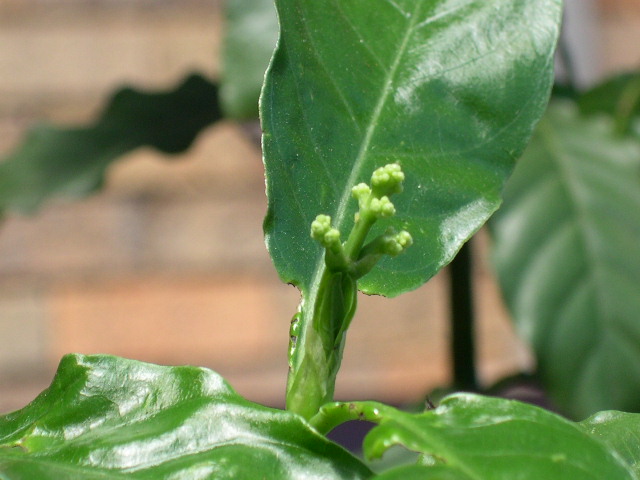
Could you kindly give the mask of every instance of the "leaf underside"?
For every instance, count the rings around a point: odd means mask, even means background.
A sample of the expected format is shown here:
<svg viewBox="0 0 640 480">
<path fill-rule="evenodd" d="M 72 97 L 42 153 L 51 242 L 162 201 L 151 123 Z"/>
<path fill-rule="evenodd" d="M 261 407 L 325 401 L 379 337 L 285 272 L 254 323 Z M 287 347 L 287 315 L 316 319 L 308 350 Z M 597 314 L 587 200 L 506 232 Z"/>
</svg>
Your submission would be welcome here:
<svg viewBox="0 0 640 480">
<path fill-rule="evenodd" d="M 44 124 L 34 127 L 15 151 L 4 158 L 0 163 L 0 211 L 34 212 L 44 201 L 54 196 L 80 197 L 89 194 L 103 183 L 105 171 L 109 164 L 130 151 L 143 146 L 153 147 L 163 152 L 173 154 L 181 152 L 189 147 L 197 135 L 204 127 L 222 118 L 218 102 L 218 87 L 199 75 L 192 75 L 173 91 L 160 93 L 147 93 L 128 88 L 120 89 L 112 98 L 98 120 L 94 124 L 85 127 L 65 128 Z"/>
<path fill-rule="evenodd" d="M 391 226 L 410 231 L 416 241 L 406 254 L 392 260 L 385 260 L 358 283 L 363 292 L 393 296 L 421 285 L 452 259 L 459 248 L 483 223 L 499 205 L 501 189 L 545 106 L 552 79 L 552 61 L 561 7 L 557 0 L 436 0 L 276 0 L 281 26 L 279 44 L 269 69 L 261 100 L 261 112 L 269 207 L 265 225 L 267 245 L 281 278 L 307 292 L 316 287 L 323 269 L 322 251 L 308 236 L 309 225 L 318 213 L 329 214 L 345 236 L 352 226 L 356 203 L 350 200 L 350 187 L 368 179 L 374 169 L 390 162 L 399 162 L 406 174 L 405 192 L 394 198 L 398 213 L 392 220 L 379 223 L 372 236 Z"/>
<path fill-rule="evenodd" d="M 117 479 L 121 478 L 183 480 L 216 479 L 362 479 L 371 477 L 371 473 L 359 460 L 317 433 L 297 415 L 251 403 L 234 392 L 220 376 L 204 368 L 188 367 L 164 367 L 108 356 L 69 355 L 63 358 L 52 385 L 24 409 L 0 417 L 0 480 Z"/>
<path fill-rule="evenodd" d="M 552 107 L 541 123 L 505 191 L 505 202 L 492 221 L 494 237 L 494 261 L 503 293 L 518 329 L 534 348 L 541 376 L 552 397 L 565 412 L 577 418 L 583 418 L 599 410 L 610 409 L 640 411 L 640 274 L 640 184 L 638 172 L 639 147 L 637 143 L 613 135 L 613 123 L 604 118 L 582 118 L 570 104 L 559 104 Z"/>
</svg>

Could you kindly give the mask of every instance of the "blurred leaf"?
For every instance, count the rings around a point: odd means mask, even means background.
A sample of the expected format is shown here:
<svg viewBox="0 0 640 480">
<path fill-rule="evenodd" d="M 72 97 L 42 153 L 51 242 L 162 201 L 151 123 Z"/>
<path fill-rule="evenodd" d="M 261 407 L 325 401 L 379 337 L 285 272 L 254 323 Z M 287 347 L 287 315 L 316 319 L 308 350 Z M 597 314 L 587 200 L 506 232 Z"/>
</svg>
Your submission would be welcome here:
<svg viewBox="0 0 640 480">
<path fill-rule="evenodd" d="M 585 114 L 604 113 L 612 115 L 615 119 L 616 131 L 621 134 L 633 132 L 640 137 L 640 130 L 639 126 L 640 116 L 640 72 L 630 72 L 613 77 L 581 95 L 578 102 L 581 112 Z"/>
<path fill-rule="evenodd" d="M 92 192 L 103 182 L 105 171 L 110 164 L 124 154 L 141 146 L 150 146 L 167 153 L 178 153 L 188 148 L 196 136 L 204 127 L 221 118 L 218 102 L 217 87 L 201 76 L 193 75 L 174 90 L 166 93 L 146 93 L 127 88 L 122 89 L 115 94 L 98 120 L 88 127 L 66 128 L 42 124 L 31 130 L 22 144 L 0 163 L 0 210 L 34 211 L 49 197 L 60 195 L 79 197 Z"/>
<path fill-rule="evenodd" d="M 365 452 L 368 456 L 379 457 L 391 446 L 401 444 L 412 450 L 429 455 L 433 458 L 433 467 L 424 466 L 402 467 L 386 472 L 377 478 L 388 480 L 426 479 L 453 480 L 469 480 L 473 479 L 492 480 L 565 480 L 570 479 L 617 480 L 637 478 L 625 463 L 603 443 L 587 433 L 581 426 L 540 408 L 514 401 L 468 394 L 458 394 L 445 399 L 437 409 L 415 415 L 398 411 L 392 414 L 386 413 L 379 426 L 370 431 L 364 442 Z"/>
<path fill-rule="evenodd" d="M 598 413 L 584 421 L 580 423 L 589 433 L 604 442 L 624 460 L 635 473 L 638 476 L 640 476 L 640 439 L 638 435 L 640 431 L 640 415 L 615 411 L 608 411 Z"/>
<path fill-rule="evenodd" d="M 247 401 L 234 392 L 220 376 L 206 369 L 193 367 L 164 367 L 108 356 L 90 356 L 70 355 L 63 358 L 52 385 L 24 409 L 0 417 L 0 480 L 116 479 L 123 478 L 162 480 L 231 479 L 237 480 L 276 479 L 362 479 L 371 477 L 371 472 L 357 459 L 316 432 L 297 415 L 264 407 Z"/>
<path fill-rule="evenodd" d="M 494 237 L 493 254 L 501 288 L 519 332 L 530 342 L 536 354 L 541 379 L 552 398 L 563 411 L 577 418 L 582 418 L 603 409 L 640 410 L 640 231 L 640 184 L 637 167 L 640 150 L 638 143 L 614 136 L 607 118 L 582 118 L 570 104 L 562 103 L 550 107 L 506 188 L 504 205 L 492 219 Z"/>
<path fill-rule="evenodd" d="M 269 206 L 265 227 L 267 244 L 281 278 L 300 287 L 311 305 L 324 267 L 322 250 L 309 236 L 309 225 L 318 213 L 329 214 L 345 236 L 350 231 L 357 202 L 350 200 L 353 185 L 368 180 L 374 169 L 390 162 L 400 162 L 407 176 L 404 193 L 393 198 L 399 214 L 388 222 L 378 222 L 371 236 L 379 234 L 390 225 L 410 231 L 416 242 L 403 256 L 382 263 L 358 283 L 363 292 L 393 296 L 418 287 L 451 260 L 463 243 L 479 228 L 500 204 L 502 187 L 544 109 L 551 85 L 553 56 L 561 7 L 559 0 L 493 0 L 471 1 L 447 0 L 363 0 L 340 2 L 333 0 L 277 0 L 282 32 L 268 73 L 261 103 Z"/>
<path fill-rule="evenodd" d="M 258 117 L 258 101 L 266 70 L 277 40 L 278 30 L 278 23 L 273 0 L 227 0 L 225 4 L 226 31 L 222 51 L 222 70 L 220 84 L 221 104 L 226 115 L 238 119 L 253 119 Z"/>
</svg>

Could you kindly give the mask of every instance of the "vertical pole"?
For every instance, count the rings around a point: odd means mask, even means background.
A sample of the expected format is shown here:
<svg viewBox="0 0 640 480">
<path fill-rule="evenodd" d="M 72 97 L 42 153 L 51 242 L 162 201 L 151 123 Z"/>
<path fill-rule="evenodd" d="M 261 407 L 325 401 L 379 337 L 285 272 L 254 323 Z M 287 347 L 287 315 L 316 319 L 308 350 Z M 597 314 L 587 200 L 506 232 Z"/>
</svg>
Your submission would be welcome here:
<svg viewBox="0 0 640 480">
<path fill-rule="evenodd" d="M 462 248 L 450 265 L 449 271 L 450 287 L 451 350 L 453 374 L 453 380 L 455 388 L 468 391 L 478 391 L 475 357 L 474 316 L 472 282 L 472 259 L 470 240 Z"/>
</svg>

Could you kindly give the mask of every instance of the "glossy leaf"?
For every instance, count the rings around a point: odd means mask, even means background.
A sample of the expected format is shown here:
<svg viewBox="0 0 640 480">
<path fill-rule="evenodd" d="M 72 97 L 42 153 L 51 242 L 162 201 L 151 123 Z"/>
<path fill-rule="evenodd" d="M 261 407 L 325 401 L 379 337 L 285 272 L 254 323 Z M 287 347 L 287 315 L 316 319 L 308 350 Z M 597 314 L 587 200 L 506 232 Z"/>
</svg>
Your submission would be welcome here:
<svg viewBox="0 0 640 480">
<path fill-rule="evenodd" d="M 474 480 L 474 478 L 467 475 L 462 471 L 453 467 L 445 466 L 441 466 L 427 467 L 419 465 L 413 465 L 409 466 L 404 466 L 393 469 L 376 476 L 374 480 Z"/>
<path fill-rule="evenodd" d="M 589 433 L 608 445 L 610 449 L 614 450 L 636 475 L 640 477 L 640 440 L 637 433 L 640 432 L 640 415 L 615 411 L 606 411 L 598 413 L 584 421 L 580 423 Z"/>
<path fill-rule="evenodd" d="M 640 150 L 638 143 L 614 136 L 611 122 L 604 118 L 582 118 L 571 104 L 561 103 L 550 108 L 505 190 L 505 202 L 492 221 L 495 242 L 493 254 L 501 288 L 519 332 L 531 343 L 537 357 L 540 375 L 553 399 L 564 411 L 579 419 L 603 409 L 640 410 L 640 240 L 640 183 L 637 166 Z"/>
<path fill-rule="evenodd" d="M 420 414 L 411 414 L 398 411 L 391 415 L 387 411 L 381 423 L 370 432 L 363 442 L 367 456 L 379 457 L 392 445 L 403 445 L 412 450 L 431 456 L 434 467 L 423 466 L 403 467 L 383 473 L 379 478 L 386 480 L 401 480 L 414 478 L 464 480 L 478 479 L 487 480 L 512 480 L 516 478 L 524 480 L 565 480 L 569 479 L 618 480 L 638 478 L 607 444 L 588 434 L 581 426 L 552 413 L 534 406 L 514 401 L 467 394 L 460 394 L 446 398 L 437 409 Z"/>
<path fill-rule="evenodd" d="M 230 0 L 225 2 L 225 33 L 222 51 L 220 89 L 221 103 L 226 116 L 238 119 L 256 119 L 258 115 L 258 102 L 266 70 L 277 40 L 278 23 L 273 0 Z"/>
<path fill-rule="evenodd" d="M 166 153 L 178 153 L 188 148 L 196 136 L 204 127 L 221 118 L 218 102 L 218 88 L 201 76 L 194 75 L 187 79 L 173 91 L 161 93 L 148 93 L 125 88 L 115 94 L 98 120 L 88 127 L 65 128 L 44 124 L 39 125 L 30 131 L 21 145 L 0 163 L 0 211 L 13 210 L 28 212 L 36 209 L 48 198 L 59 195 L 72 196 L 83 196 L 93 191 L 103 182 L 105 171 L 110 164 L 124 154 L 141 146 L 150 146 Z"/>
<path fill-rule="evenodd" d="M 269 69 L 261 102 L 261 112 L 269 205 L 265 226 L 267 244 L 282 280 L 299 286 L 312 302 L 323 268 L 322 250 L 308 236 L 309 225 L 318 213 L 329 214 L 345 237 L 352 226 L 356 203 L 350 200 L 351 187 L 367 179 L 375 168 L 394 161 L 401 163 L 406 175 L 405 192 L 395 198 L 398 214 L 390 223 L 380 222 L 370 236 L 377 235 L 391 224 L 409 230 L 416 241 L 406 255 L 385 261 L 358 282 L 364 292 L 393 296 L 419 286 L 451 260 L 459 248 L 486 220 L 499 205 L 501 189 L 544 108 L 551 83 L 552 60 L 561 7 L 560 0 L 348 0 L 276 0 L 281 27 L 279 44 Z"/>
<path fill-rule="evenodd" d="M 619 134 L 634 133 L 640 138 L 640 72 L 629 72 L 611 78 L 581 95 L 578 102 L 581 111 L 585 114 L 605 113 L 614 117 L 616 130 Z"/>
<path fill-rule="evenodd" d="M 234 479 L 362 479 L 371 477 L 371 473 L 359 460 L 317 433 L 297 415 L 260 406 L 247 401 L 234 392 L 220 376 L 206 369 L 193 367 L 162 367 L 109 356 L 90 356 L 70 355 L 63 358 L 52 386 L 22 410 L 0 417 L 0 480 L 116 479 L 123 478 L 163 480 Z"/>
</svg>

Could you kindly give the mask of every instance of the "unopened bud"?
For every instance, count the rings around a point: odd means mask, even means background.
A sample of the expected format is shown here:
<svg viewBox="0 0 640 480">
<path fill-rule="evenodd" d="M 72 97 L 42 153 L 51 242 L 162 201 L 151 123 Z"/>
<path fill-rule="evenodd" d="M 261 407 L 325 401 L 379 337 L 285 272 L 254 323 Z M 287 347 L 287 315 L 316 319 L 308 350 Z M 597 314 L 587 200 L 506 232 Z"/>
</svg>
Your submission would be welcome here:
<svg viewBox="0 0 640 480">
<path fill-rule="evenodd" d="M 390 217 L 394 215 L 396 211 L 394 206 L 387 196 L 384 196 L 380 198 L 372 198 L 370 205 L 370 209 L 376 216 L 381 217 Z"/>
<path fill-rule="evenodd" d="M 402 183 L 405 178 L 404 174 L 401 169 L 400 165 L 396 163 L 392 163 L 379 168 L 374 171 L 371 178 L 372 189 L 375 196 L 379 198 L 384 195 L 389 195 L 402 192 Z"/>
<path fill-rule="evenodd" d="M 404 230 L 398 233 L 387 235 L 385 235 L 384 240 L 384 253 L 388 255 L 393 257 L 398 255 L 403 252 L 414 243 L 411 235 L 406 231 Z"/>
<path fill-rule="evenodd" d="M 325 235 L 331 228 L 331 217 L 327 215 L 321 215 L 318 215 L 311 225 L 311 237 L 321 242 L 323 241 Z"/>
</svg>

